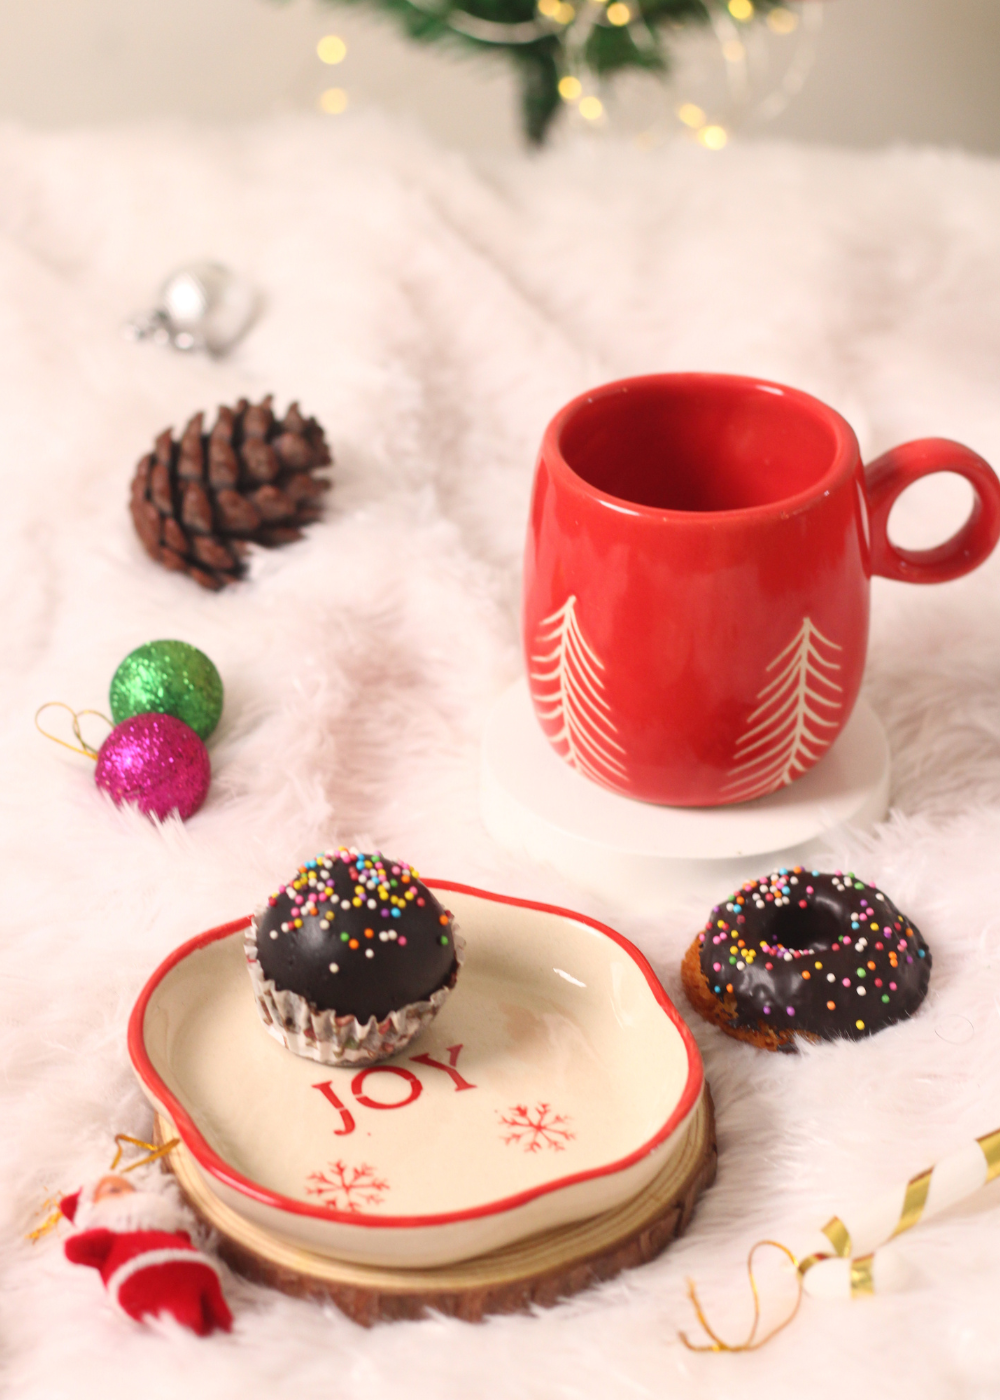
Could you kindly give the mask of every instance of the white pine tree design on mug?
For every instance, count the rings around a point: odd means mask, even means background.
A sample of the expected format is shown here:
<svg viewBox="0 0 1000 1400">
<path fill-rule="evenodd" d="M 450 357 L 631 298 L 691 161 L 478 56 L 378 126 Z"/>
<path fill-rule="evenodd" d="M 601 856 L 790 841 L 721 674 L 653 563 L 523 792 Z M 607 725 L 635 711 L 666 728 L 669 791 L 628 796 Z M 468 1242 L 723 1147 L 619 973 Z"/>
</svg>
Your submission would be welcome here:
<svg viewBox="0 0 1000 1400">
<path fill-rule="evenodd" d="M 841 668 L 830 655 L 843 649 L 823 635 L 807 615 L 794 639 L 767 665 L 766 672 L 780 668 L 774 678 L 756 695 L 760 703 L 747 720 L 748 727 L 737 743 L 729 779 L 722 789 L 730 802 L 748 800 L 782 788 L 807 771 L 830 745 L 836 733 L 824 736 L 823 730 L 838 730 L 840 719 L 824 717 L 817 707 L 829 713 L 842 709 L 842 701 L 834 697 L 843 691 L 831 676 Z"/>
<path fill-rule="evenodd" d="M 559 723 L 559 730 L 549 738 L 564 758 L 583 775 L 605 786 L 620 787 L 626 779 L 626 769 L 620 757 L 625 751 L 613 738 L 617 730 L 610 717 L 610 707 L 604 696 L 603 664 L 583 635 L 576 614 L 576 595 L 570 595 L 562 607 L 541 622 L 536 644 L 541 649 L 532 655 L 531 687 L 541 721 Z"/>
</svg>

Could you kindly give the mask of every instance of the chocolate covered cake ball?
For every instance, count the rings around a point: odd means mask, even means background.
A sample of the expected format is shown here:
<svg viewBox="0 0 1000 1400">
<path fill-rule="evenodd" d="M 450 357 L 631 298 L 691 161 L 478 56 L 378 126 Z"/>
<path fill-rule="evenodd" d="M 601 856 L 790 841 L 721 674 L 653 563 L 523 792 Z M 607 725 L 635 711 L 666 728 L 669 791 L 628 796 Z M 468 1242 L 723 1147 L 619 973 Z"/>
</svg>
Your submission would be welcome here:
<svg viewBox="0 0 1000 1400">
<path fill-rule="evenodd" d="M 433 1019 L 455 983 L 464 950 L 452 917 L 407 863 L 342 847 L 309 860 L 256 912 L 246 936 L 246 952 L 259 1012 L 269 1032 L 292 1051 L 324 1063 L 371 1064 L 401 1050 Z"/>
</svg>

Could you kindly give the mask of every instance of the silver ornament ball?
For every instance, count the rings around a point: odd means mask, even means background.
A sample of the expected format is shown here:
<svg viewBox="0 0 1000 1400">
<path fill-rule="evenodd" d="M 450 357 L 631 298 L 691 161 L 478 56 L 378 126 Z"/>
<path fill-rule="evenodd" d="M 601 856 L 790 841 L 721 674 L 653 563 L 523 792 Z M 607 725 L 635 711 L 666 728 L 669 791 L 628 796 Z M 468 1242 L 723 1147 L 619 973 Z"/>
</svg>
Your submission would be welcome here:
<svg viewBox="0 0 1000 1400">
<path fill-rule="evenodd" d="M 157 306 L 129 322 L 125 331 L 134 339 L 151 339 L 184 352 L 203 350 L 214 356 L 225 355 L 252 324 L 257 308 L 257 293 L 250 282 L 219 263 L 204 261 L 191 263 L 174 270 L 161 286 Z"/>
</svg>

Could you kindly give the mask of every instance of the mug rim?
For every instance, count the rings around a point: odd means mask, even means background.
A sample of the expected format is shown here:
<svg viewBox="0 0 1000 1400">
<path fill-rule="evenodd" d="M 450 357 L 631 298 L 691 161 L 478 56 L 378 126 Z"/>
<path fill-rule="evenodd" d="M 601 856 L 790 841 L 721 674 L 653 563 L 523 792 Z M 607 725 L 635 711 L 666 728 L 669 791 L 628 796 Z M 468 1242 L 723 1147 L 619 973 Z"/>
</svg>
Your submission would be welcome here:
<svg viewBox="0 0 1000 1400">
<path fill-rule="evenodd" d="M 604 383 L 575 396 L 557 412 L 546 427 L 541 444 L 541 457 L 559 472 L 569 487 L 614 509 L 650 519 L 669 520 L 671 525 L 740 522 L 798 513 L 822 501 L 836 484 L 853 475 L 861 456 L 855 432 L 841 414 L 818 398 L 794 387 L 759 377 L 699 371 L 681 371 L 632 376 Z M 679 384 L 685 382 L 734 387 L 753 388 L 787 397 L 824 422 L 834 435 L 835 445 L 832 462 L 822 476 L 807 489 L 762 504 L 711 511 L 650 506 L 615 495 L 594 486 L 573 469 L 562 452 L 561 437 L 565 427 L 577 413 L 596 400 L 652 385 Z"/>
</svg>

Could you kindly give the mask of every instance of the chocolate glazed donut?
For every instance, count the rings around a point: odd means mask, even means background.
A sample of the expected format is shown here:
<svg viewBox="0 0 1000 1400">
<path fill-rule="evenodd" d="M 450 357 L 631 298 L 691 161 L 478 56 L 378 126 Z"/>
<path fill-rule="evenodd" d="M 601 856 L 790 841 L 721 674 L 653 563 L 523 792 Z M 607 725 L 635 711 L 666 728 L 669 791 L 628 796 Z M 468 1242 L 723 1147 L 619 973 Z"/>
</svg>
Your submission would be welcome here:
<svg viewBox="0 0 1000 1400">
<path fill-rule="evenodd" d="M 748 883 L 712 912 L 705 928 L 690 946 L 682 965 L 682 983 L 695 1010 L 729 1034 L 770 1050 L 793 1050 L 796 1034 L 814 1039 L 863 1038 L 913 1014 L 926 995 L 933 958 L 918 928 L 880 891 L 849 873 L 822 873 L 795 866 Z"/>
</svg>

